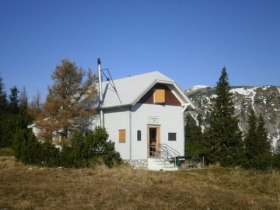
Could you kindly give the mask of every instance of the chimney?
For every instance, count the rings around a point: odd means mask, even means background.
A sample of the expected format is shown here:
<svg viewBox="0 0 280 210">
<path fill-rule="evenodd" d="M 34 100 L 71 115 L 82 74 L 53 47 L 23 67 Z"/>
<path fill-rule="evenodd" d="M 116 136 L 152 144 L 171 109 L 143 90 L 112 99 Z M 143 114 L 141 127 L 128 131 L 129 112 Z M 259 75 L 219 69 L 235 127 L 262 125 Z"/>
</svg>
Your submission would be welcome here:
<svg viewBox="0 0 280 210">
<path fill-rule="evenodd" d="M 101 66 L 101 62 L 100 58 L 97 59 L 98 69 L 98 75 L 99 89 L 99 95 L 100 103 L 104 102 L 103 101 L 102 85 L 102 79 Z"/>
<path fill-rule="evenodd" d="M 100 127 L 103 128 L 104 128 L 104 121 L 103 110 L 101 108 L 103 101 L 103 97 L 102 82 L 101 64 L 101 62 L 100 58 L 97 59 L 98 69 L 98 73 L 99 89 L 99 97 L 100 103 L 99 101 L 100 117 Z"/>
</svg>

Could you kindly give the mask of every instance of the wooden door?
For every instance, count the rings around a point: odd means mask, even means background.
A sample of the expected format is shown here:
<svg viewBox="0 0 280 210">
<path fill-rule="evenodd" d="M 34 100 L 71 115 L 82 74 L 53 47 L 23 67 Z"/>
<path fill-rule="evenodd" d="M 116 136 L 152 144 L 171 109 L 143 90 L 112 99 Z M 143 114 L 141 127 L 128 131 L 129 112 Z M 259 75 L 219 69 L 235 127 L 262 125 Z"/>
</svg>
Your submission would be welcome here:
<svg viewBox="0 0 280 210">
<path fill-rule="evenodd" d="M 158 155 L 157 153 L 157 149 L 156 149 L 160 142 L 160 128 L 158 127 L 148 127 L 148 147 L 149 149 L 148 154 L 149 152 L 148 157 L 154 157 Z"/>
</svg>

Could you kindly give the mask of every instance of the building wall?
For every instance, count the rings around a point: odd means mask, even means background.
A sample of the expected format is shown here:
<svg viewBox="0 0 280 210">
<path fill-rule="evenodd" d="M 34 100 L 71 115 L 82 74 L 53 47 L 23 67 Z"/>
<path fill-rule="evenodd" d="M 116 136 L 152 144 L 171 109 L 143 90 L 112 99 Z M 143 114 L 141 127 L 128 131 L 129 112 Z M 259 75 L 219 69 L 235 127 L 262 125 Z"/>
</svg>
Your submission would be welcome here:
<svg viewBox="0 0 280 210">
<path fill-rule="evenodd" d="M 160 127 L 160 143 L 169 145 L 176 150 L 182 155 L 184 155 L 184 120 L 182 111 L 184 107 L 180 106 L 161 105 L 153 104 L 143 104 L 139 103 L 130 108 L 117 108 L 109 110 L 104 110 L 104 124 L 109 136 L 108 140 L 115 142 L 116 151 L 120 152 L 122 159 L 127 160 L 140 160 L 147 159 L 148 155 L 148 127 Z M 120 143 L 119 141 L 119 129 L 126 129 L 126 143 Z M 168 141 L 168 132 L 176 133 L 176 141 Z M 141 131 L 141 140 L 138 142 L 137 135 L 137 130 Z M 99 119 L 98 116 L 95 120 L 95 124 L 99 126 Z"/>
<path fill-rule="evenodd" d="M 130 113 L 129 109 L 114 109 L 114 110 L 107 111 L 109 110 L 104 111 L 104 124 L 107 131 L 109 135 L 108 140 L 111 141 L 115 142 L 115 147 L 116 151 L 120 152 L 122 158 L 125 159 L 130 159 L 130 155 L 129 150 L 130 146 L 130 142 L 129 133 L 130 135 L 129 126 L 129 117 Z M 126 131 L 126 139 L 125 143 L 119 143 L 119 129 L 125 129 Z"/>
<path fill-rule="evenodd" d="M 147 158 L 148 149 L 148 126 L 160 126 L 160 143 L 167 144 L 173 148 L 180 152 L 181 155 L 184 155 L 184 121 L 182 112 L 183 108 L 180 106 L 156 105 L 154 104 L 136 104 L 132 109 L 131 120 L 132 118 L 132 128 L 131 126 L 132 134 L 131 132 L 132 140 L 132 159 L 143 159 Z M 176 133 L 176 141 L 168 141 L 168 132 Z M 137 132 L 139 129 L 141 132 L 142 141 L 137 141 Z"/>
</svg>

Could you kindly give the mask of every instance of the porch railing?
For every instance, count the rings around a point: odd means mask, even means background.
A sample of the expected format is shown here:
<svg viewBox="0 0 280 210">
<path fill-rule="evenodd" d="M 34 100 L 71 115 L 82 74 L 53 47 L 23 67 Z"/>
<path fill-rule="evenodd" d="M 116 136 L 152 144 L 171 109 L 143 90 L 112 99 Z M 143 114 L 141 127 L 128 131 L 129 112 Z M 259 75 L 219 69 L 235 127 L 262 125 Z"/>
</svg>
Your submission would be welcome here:
<svg viewBox="0 0 280 210">
<path fill-rule="evenodd" d="M 155 157 L 162 160 L 170 162 L 173 162 L 174 160 L 174 164 L 176 167 L 177 160 L 180 156 L 180 153 L 178 151 L 166 144 L 159 144 L 155 145 L 149 145 L 148 150 L 150 157 Z"/>
</svg>

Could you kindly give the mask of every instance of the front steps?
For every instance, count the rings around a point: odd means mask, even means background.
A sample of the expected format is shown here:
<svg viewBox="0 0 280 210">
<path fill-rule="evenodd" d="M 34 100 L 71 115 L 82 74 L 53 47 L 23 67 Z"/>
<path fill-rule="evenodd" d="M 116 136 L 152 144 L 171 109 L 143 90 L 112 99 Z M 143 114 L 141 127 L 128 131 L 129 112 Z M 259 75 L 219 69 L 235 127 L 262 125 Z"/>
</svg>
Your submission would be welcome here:
<svg viewBox="0 0 280 210">
<path fill-rule="evenodd" d="M 178 167 L 173 165 L 175 164 L 173 163 L 168 162 L 170 161 L 161 160 L 157 158 L 148 158 L 148 170 L 159 171 L 178 171 Z"/>
</svg>

